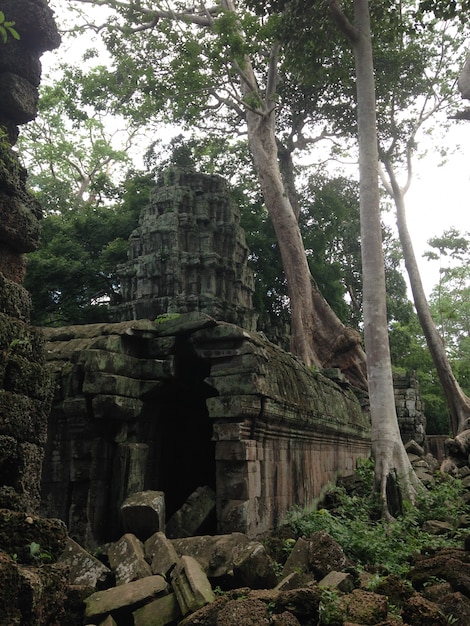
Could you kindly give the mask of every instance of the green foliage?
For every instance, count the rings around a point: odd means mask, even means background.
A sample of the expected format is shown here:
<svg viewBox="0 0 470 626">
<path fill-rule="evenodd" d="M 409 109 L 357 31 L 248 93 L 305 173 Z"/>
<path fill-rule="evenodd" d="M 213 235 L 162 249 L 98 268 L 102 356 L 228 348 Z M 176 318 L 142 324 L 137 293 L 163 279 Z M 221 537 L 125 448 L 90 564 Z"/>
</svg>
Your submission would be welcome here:
<svg viewBox="0 0 470 626">
<path fill-rule="evenodd" d="M 370 565 L 380 567 L 382 572 L 404 575 L 409 567 L 409 560 L 414 554 L 447 545 L 456 545 L 460 539 L 457 532 L 449 536 L 435 536 L 423 531 L 423 525 L 427 520 L 456 521 L 469 510 L 462 497 L 464 493 L 461 482 L 449 476 L 437 476 L 434 484 L 419 494 L 415 505 L 405 504 L 405 511 L 396 521 L 388 522 L 381 520 L 377 497 L 371 490 L 371 483 L 373 472 L 373 464 L 367 464 L 360 470 L 363 477 L 363 488 L 351 495 L 342 488 L 334 487 L 327 496 L 336 503 L 332 510 L 321 508 L 305 512 L 300 509 L 292 509 L 286 520 L 299 536 L 308 536 L 316 531 L 323 530 L 329 533 L 343 548 L 348 557 L 362 567 Z"/>
<path fill-rule="evenodd" d="M 337 590 L 325 588 L 326 589 L 322 589 L 321 597 L 319 607 L 320 624 L 326 626 L 341 626 L 344 621 L 344 611 L 341 606 L 339 601 L 340 599 L 340 594 Z"/>
<path fill-rule="evenodd" d="M 112 206 L 97 206 L 83 205 L 79 211 L 65 211 L 59 214 L 50 214 L 42 220 L 42 244 L 39 250 L 29 255 L 25 285 L 31 294 L 33 306 L 32 321 L 38 325 L 57 325 L 98 322 L 108 319 L 108 304 L 118 304 L 120 299 L 117 266 L 127 260 L 128 238 L 137 225 L 140 211 L 143 205 L 147 203 L 150 189 L 154 185 L 149 175 L 134 175 L 123 185 L 121 202 Z"/>
<path fill-rule="evenodd" d="M 19 34 L 14 27 L 16 22 L 12 21 L 7 21 L 4 13 L 0 9 L 0 39 L 4 44 L 7 43 L 8 36 L 10 36 L 14 39 L 17 40 L 21 39 Z"/>
<path fill-rule="evenodd" d="M 41 551 L 40 543 L 32 542 L 29 546 L 29 555 L 32 560 L 39 564 L 42 563 L 47 562 L 52 560 L 52 556 L 49 552 L 45 551 Z"/>
</svg>

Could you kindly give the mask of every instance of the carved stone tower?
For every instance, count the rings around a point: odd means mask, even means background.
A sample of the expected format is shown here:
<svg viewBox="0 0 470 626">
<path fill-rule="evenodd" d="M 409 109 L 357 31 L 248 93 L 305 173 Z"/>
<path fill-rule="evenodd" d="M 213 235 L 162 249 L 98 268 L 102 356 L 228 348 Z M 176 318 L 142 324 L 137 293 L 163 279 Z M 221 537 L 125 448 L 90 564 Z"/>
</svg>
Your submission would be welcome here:
<svg viewBox="0 0 470 626">
<path fill-rule="evenodd" d="M 115 310 L 114 317 L 119 320 L 152 319 L 163 314 L 203 312 L 219 320 L 234 323 L 249 330 L 255 330 L 255 317 L 252 307 L 254 284 L 253 272 L 247 267 L 248 252 L 244 232 L 239 224 L 239 212 L 228 193 L 225 181 L 221 177 L 178 168 L 170 168 L 161 175 L 151 196 L 150 204 L 141 213 L 139 226 L 130 236 L 129 261 L 120 268 L 123 302 Z"/>
</svg>

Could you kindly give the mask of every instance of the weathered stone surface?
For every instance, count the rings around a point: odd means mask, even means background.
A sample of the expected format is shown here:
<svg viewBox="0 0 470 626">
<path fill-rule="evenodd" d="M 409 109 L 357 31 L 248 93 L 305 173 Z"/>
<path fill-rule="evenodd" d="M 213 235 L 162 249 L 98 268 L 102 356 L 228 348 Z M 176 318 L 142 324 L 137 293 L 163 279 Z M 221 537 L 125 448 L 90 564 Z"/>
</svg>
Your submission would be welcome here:
<svg viewBox="0 0 470 626">
<path fill-rule="evenodd" d="M 425 442 L 426 424 L 426 418 L 424 414 L 424 404 L 421 398 L 419 384 L 414 373 L 409 373 L 405 375 L 394 374 L 394 384 L 395 402 L 402 440 L 406 444 L 413 440 L 418 446 L 424 446 Z M 421 456 L 425 455 L 423 449 Z"/>
<path fill-rule="evenodd" d="M 133 612 L 134 626 L 164 626 L 167 624 L 173 623 L 181 617 L 181 612 L 174 593 L 161 597 Z"/>
<path fill-rule="evenodd" d="M 109 583 L 112 574 L 110 569 L 84 549 L 71 538 L 67 536 L 65 548 L 58 561 L 64 563 L 68 568 L 68 580 L 69 584 L 77 586 L 83 586 L 95 589 L 105 588 L 111 585 Z"/>
<path fill-rule="evenodd" d="M 349 593 L 353 590 L 355 585 L 353 576 L 350 574 L 345 572 L 331 571 L 324 578 L 319 581 L 318 585 L 325 588 L 334 589 L 345 593 Z"/>
<path fill-rule="evenodd" d="M 313 533 L 309 540 L 309 568 L 318 579 L 322 579 L 330 572 L 336 570 L 341 571 L 351 564 L 340 545 L 335 541 L 324 530 Z"/>
<path fill-rule="evenodd" d="M 253 272 L 247 266 L 248 252 L 244 233 L 239 224 L 239 213 L 227 191 L 226 183 L 222 178 L 173 167 L 162 174 L 158 179 L 148 207 L 142 210 L 138 228 L 129 238 L 130 249 L 128 262 L 120 268 L 123 304 L 116 308 L 116 317 L 120 319 L 155 318 L 160 315 L 201 312 L 213 317 L 236 323 L 247 328 L 254 328 L 255 320 L 251 302 L 254 286 Z"/>
<path fill-rule="evenodd" d="M 20 624 L 21 615 L 18 604 L 19 573 L 15 561 L 5 551 L 0 551 L 0 624 Z"/>
<path fill-rule="evenodd" d="M 66 527 L 62 521 L 55 519 L 46 519 L 36 516 L 4 509 L 0 509 L 0 549 L 9 554 L 17 554 L 17 562 L 26 564 L 36 562 L 30 548 L 31 544 L 38 544 L 41 551 L 54 560 L 58 558 L 64 550 L 66 537 Z"/>
<path fill-rule="evenodd" d="M 0 92 L 7 95 L 0 100 L 0 113 L 9 118 L 16 124 L 23 124 L 34 119 L 36 115 L 38 102 L 38 89 L 27 80 L 11 72 L 0 73 Z"/>
<path fill-rule="evenodd" d="M 168 591 L 168 586 L 165 580 L 160 576 L 151 576 L 146 578 L 103 591 L 97 592 L 85 599 L 85 617 L 101 616 L 124 607 L 137 607 L 137 605 L 150 601 L 161 595 L 166 595 Z"/>
<path fill-rule="evenodd" d="M 199 563 L 193 557 L 187 556 L 182 556 L 180 562 L 171 574 L 171 581 L 182 615 L 184 616 L 199 609 L 199 608 L 214 601 L 215 597 L 208 579 Z"/>
<path fill-rule="evenodd" d="M 128 532 L 118 541 L 112 544 L 108 552 L 108 556 L 111 568 L 116 576 L 116 585 L 122 585 L 153 575 L 149 565 L 145 560 L 143 544 L 138 538 Z"/>
<path fill-rule="evenodd" d="M 347 620 L 353 623 L 372 626 L 386 619 L 388 611 L 388 603 L 386 598 L 381 595 L 359 589 L 355 589 L 352 593 L 342 596 L 338 603 L 340 609 Z"/>
<path fill-rule="evenodd" d="M 63 615 L 67 586 L 65 565 L 56 563 L 33 568 L 19 567 L 20 580 L 17 592 L 19 596 L 18 602 L 22 613 L 21 624 L 25 626 L 35 626 L 57 622 Z"/>
<path fill-rule="evenodd" d="M 227 535 L 201 536 L 175 539 L 171 542 L 179 556 L 186 555 L 191 556 L 197 560 L 210 580 L 229 576 L 233 578 L 233 555 L 235 548 L 245 545 L 249 542 L 249 538 L 244 534 L 235 532 Z"/>
<path fill-rule="evenodd" d="M 303 573 L 309 571 L 310 548 L 309 543 L 305 538 L 300 537 L 296 542 L 283 567 L 282 576 L 286 577 L 295 572 Z"/>
<path fill-rule="evenodd" d="M 166 526 L 166 534 L 170 539 L 193 536 L 201 532 L 207 524 L 209 518 L 215 514 L 215 493 L 209 486 L 200 487 L 188 497 L 187 501 L 183 505 L 169 520 Z"/>
<path fill-rule="evenodd" d="M 165 494 L 160 491 L 152 491 L 148 490 L 131 494 L 123 503 L 121 509 L 121 513 L 124 531 L 132 533 L 137 536 L 140 540 L 145 541 L 155 533 L 159 531 L 163 531 L 165 527 Z"/>
<path fill-rule="evenodd" d="M 151 565 L 152 574 L 160 575 L 166 578 L 171 571 L 179 562 L 179 557 L 173 543 L 167 538 L 163 532 L 159 531 L 154 534 L 145 542 L 144 547 L 145 556 L 147 560 Z M 191 555 L 187 550 L 185 553 Z"/>
<path fill-rule="evenodd" d="M 370 443 L 368 416 L 351 388 L 315 373 L 259 335 L 199 314 L 182 315 L 156 325 L 147 320 L 46 330 L 49 364 L 56 377 L 56 393 L 49 421 L 50 435 L 43 471 L 44 512 L 68 520 L 71 534 L 85 547 L 116 540 L 124 531 L 120 521 L 120 506 L 131 493 L 152 490 L 165 492 L 167 516 L 170 520 L 197 488 L 204 484 L 215 493 L 216 511 L 204 529 L 182 525 L 184 535 L 241 532 L 253 537 L 269 532 L 294 504 L 310 504 L 319 494 L 322 486 L 336 477 L 354 472 L 357 458 L 369 455 Z M 174 536 L 170 522 L 166 525 L 167 536 Z M 193 514 L 200 503 L 191 503 Z"/>
<path fill-rule="evenodd" d="M 244 545 L 235 547 L 233 553 L 233 564 L 234 580 L 238 587 L 247 586 L 253 589 L 270 589 L 275 587 L 278 581 L 275 570 L 275 565 L 273 561 L 269 556 L 261 543 L 252 541 Z"/>
<path fill-rule="evenodd" d="M 410 570 L 408 574 L 409 579 L 417 590 L 421 590 L 423 586 L 430 578 L 444 580 L 449 582 L 454 590 L 462 593 L 470 598 L 470 557 L 469 553 L 455 549 L 451 550 L 440 551 L 437 555 L 417 558 L 415 564 Z"/>
<path fill-rule="evenodd" d="M 248 599 L 242 603 L 236 600 L 229 601 L 219 612 L 217 618 L 217 626 L 231 626 L 235 624 L 244 624 L 244 626 L 258 626 L 268 621 L 269 616 L 266 604 L 259 600 L 255 599 Z"/>
<path fill-rule="evenodd" d="M 414 626 L 428 626 L 431 624 L 434 626 L 445 626 L 448 622 L 445 616 L 438 606 L 438 605 L 428 600 L 417 594 L 414 594 L 407 602 L 402 612 L 402 617 L 405 622 Z"/>
</svg>

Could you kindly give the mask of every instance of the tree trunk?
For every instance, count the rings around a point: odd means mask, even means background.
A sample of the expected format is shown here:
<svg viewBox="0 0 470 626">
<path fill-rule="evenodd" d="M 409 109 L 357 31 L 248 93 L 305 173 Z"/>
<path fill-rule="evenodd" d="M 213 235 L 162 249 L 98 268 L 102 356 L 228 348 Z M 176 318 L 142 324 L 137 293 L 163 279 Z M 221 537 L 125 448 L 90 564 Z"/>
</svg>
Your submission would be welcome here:
<svg viewBox="0 0 470 626">
<path fill-rule="evenodd" d="M 274 114 L 262 115 L 252 111 L 247 111 L 248 140 L 256 171 L 258 175 L 264 199 L 274 227 L 278 241 L 287 282 L 291 314 L 291 351 L 302 359 L 307 365 L 322 366 L 321 360 L 313 347 L 312 340 L 315 321 L 311 284 L 311 277 L 298 223 L 283 183 L 277 158 L 277 146 L 273 126 Z"/>
<path fill-rule="evenodd" d="M 404 195 L 397 182 L 389 160 L 383 160 L 390 180 L 392 192 L 396 208 L 397 224 L 399 235 L 417 314 L 430 352 L 446 397 L 450 415 L 451 430 L 454 436 L 468 428 L 468 421 L 470 417 L 470 398 L 464 393 L 456 380 L 447 356 L 443 342 L 435 325 L 423 287 L 420 274 L 407 224 Z"/>
<path fill-rule="evenodd" d="M 344 28 L 346 18 L 341 10 L 342 21 L 335 12 L 341 7 L 333 0 L 332 9 L 339 24 L 351 40 L 355 56 L 357 95 L 357 110 L 359 153 L 361 243 L 363 274 L 363 300 L 364 326 L 372 431 L 372 451 L 375 461 L 375 475 L 376 485 L 381 497 L 383 513 L 386 517 L 390 515 L 387 493 L 389 485 L 399 477 L 401 491 L 409 499 L 414 500 L 415 487 L 418 483 L 403 445 L 400 434 L 396 412 L 388 335 L 384 262 L 382 244 L 382 236 L 380 215 L 375 90 L 369 8 L 367 0 L 354 0 L 355 27 Z"/>
<path fill-rule="evenodd" d="M 292 189 L 288 186 L 293 183 L 289 175 L 285 181 L 282 175 L 275 129 L 276 113 L 275 91 L 277 82 L 277 46 L 273 45 L 270 57 L 269 69 L 264 94 L 260 91 L 250 58 L 246 56 L 243 65 L 234 63 L 239 75 L 241 91 L 245 102 L 245 116 L 248 133 L 248 142 L 268 213 L 271 218 L 278 242 L 287 284 L 290 303 L 291 325 L 291 351 L 308 365 L 318 367 L 339 367 L 353 384 L 363 389 L 367 388 L 365 357 L 358 333 L 345 327 L 322 296 L 311 276 L 298 221 L 298 208 L 291 203 Z M 236 8 L 233 0 L 224 0 L 224 7 L 236 14 Z"/>
</svg>

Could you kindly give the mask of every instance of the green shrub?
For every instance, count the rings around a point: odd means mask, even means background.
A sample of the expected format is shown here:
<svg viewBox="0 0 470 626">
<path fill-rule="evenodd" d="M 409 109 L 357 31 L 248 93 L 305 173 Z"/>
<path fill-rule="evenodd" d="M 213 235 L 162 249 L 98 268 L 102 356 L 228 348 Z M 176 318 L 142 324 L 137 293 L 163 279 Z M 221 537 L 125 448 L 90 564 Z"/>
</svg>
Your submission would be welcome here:
<svg viewBox="0 0 470 626">
<path fill-rule="evenodd" d="M 403 515 L 391 522 L 387 522 L 377 517 L 377 499 L 371 488 L 370 466 L 360 468 L 359 472 L 362 476 L 362 487 L 352 495 L 347 493 L 343 487 L 333 487 L 327 495 L 335 504 L 333 509 L 319 508 L 307 511 L 297 508 L 290 511 L 286 521 L 298 536 L 308 536 L 319 530 L 325 531 L 340 544 L 348 557 L 360 567 L 373 566 L 386 573 L 405 574 L 409 567 L 410 560 L 413 555 L 444 546 L 458 545 L 459 535 L 456 527 L 450 534 L 437 536 L 424 532 L 422 526 L 428 520 L 455 521 L 462 517 L 468 509 L 462 498 L 463 490 L 461 481 L 451 477 L 437 474 L 434 485 L 418 494 L 415 506 L 405 502 Z"/>
</svg>

